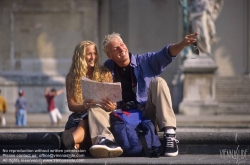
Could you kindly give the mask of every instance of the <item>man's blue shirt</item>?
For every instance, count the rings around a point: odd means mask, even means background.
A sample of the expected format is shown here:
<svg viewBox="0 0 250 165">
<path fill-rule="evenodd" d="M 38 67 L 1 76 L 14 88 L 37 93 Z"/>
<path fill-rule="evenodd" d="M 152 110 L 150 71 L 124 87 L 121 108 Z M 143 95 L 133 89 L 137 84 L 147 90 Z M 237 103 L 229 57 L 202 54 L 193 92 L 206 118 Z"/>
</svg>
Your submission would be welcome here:
<svg viewBox="0 0 250 165">
<path fill-rule="evenodd" d="M 140 104 L 145 106 L 148 96 L 148 90 L 150 83 L 154 78 L 158 76 L 164 71 L 167 66 L 167 65 L 171 63 L 173 58 L 169 53 L 168 49 L 170 45 L 168 45 L 161 50 L 157 52 L 149 52 L 144 54 L 134 55 L 130 53 L 131 57 L 130 66 L 134 68 L 134 73 L 136 77 L 137 81 L 137 85 L 136 98 L 137 100 Z M 104 64 L 111 72 L 113 76 L 114 82 L 116 82 L 116 79 L 114 75 L 114 61 L 110 59 L 108 59 Z"/>
<path fill-rule="evenodd" d="M 26 98 L 22 97 L 20 97 L 16 100 L 15 107 L 18 109 L 27 109 L 28 104 Z"/>
</svg>

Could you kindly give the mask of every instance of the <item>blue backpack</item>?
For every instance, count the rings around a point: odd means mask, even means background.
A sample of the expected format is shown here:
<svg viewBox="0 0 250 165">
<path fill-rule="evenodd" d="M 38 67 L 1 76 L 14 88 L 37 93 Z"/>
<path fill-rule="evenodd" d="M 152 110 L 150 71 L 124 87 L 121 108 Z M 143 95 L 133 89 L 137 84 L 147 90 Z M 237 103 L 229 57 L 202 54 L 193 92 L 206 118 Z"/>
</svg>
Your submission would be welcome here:
<svg viewBox="0 0 250 165">
<path fill-rule="evenodd" d="M 140 156 L 155 157 L 159 157 L 162 151 L 161 143 L 158 136 L 153 123 L 151 120 L 144 119 L 141 110 L 135 109 L 131 109 L 133 110 L 119 111 L 118 111 L 111 113 L 110 118 L 111 123 L 111 127 L 110 129 L 116 141 L 121 147 L 123 150 L 123 155 L 121 156 Z"/>
</svg>

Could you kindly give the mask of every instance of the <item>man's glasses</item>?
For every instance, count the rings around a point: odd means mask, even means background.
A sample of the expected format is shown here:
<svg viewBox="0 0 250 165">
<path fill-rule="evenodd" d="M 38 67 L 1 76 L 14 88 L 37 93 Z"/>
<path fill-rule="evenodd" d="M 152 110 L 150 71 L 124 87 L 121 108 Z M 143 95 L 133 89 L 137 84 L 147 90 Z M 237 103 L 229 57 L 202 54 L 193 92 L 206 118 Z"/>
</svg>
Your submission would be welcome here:
<svg viewBox="0 0 250 165">
<path fill-rule="evenodd" d="M 198 55 L 194 58 L 190 58 L 192 59 L 196 59 L 199 55 L 200 50 L 198 49 L 197 42 L 195 42 L 191 45 L 193 46 L 193 49 L 195 53 L 196 54 Z"/>
</svg>

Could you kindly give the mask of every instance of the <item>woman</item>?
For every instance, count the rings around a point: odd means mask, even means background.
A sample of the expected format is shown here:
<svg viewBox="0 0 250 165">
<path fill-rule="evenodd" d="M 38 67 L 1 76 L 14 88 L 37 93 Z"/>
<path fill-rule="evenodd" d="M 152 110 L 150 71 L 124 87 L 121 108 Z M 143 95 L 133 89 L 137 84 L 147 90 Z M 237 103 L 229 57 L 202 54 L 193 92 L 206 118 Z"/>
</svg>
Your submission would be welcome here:
<svg viewBox="0 0 250 165">
<path fill-rule="evenodd" d="M 83 76 L 95 81 L 102 82 L 113 82 L 112 76 L 110 72 L 104 67 L 99 66 L 99 58 L 96 45 L 90 41 L 82 41 L 76 46 L 72 60 L 72 64 L 71 65 L 70 70 L 66 77 L 66 93 L 68 105 L 69 110 L 73 112 L 69 117 L 65 127 L 65 131 L 62 134 L 62 140 L 64 145 L 66 149 L 88 149 L 91 145 L 91 140 L 89 134 L 89 129 L 87 117 L 82 117 L 85 112 L 92 106 L 94 106 L 97 104 L 94 100 L 88 99 L 90 100 L 83 100 L 84 93 L 82 93 L 80 81 Z M 103 107 L 107 106 L 111 107 L 112 110 L 116 109 L 116 102 L 106 106 L 105 101 L 100 103 Z"/>
</svg>

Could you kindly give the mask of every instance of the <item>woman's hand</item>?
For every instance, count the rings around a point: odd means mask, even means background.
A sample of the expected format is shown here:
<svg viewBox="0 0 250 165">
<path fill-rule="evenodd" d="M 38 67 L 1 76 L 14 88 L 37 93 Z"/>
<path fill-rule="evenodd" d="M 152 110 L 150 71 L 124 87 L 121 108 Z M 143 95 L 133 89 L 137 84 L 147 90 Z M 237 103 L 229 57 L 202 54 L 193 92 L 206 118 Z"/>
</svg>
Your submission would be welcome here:
<svg viewBox="0 0 250 165">
<path fill-rule="evenodd" d="M 100 104 L 103 108 L 104 110 L 109 111 L 115 111 L 113 110 L 117 109 L 117 105 L 116 102 L 111 102 L 107 97 L 106 99 L 102 99 L 102 103 L 101 101 Z"/>
<path fill-rule="evenodd" d="M 84 109 L 87 110 L 92 106 L 95 106 L 97 104 L 96 101 L 95 101 L 92 99 L 88 99 L 84 101 L 83 104 Z"/>
</svg>

